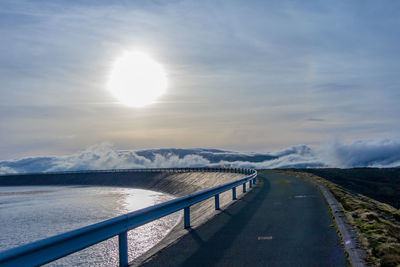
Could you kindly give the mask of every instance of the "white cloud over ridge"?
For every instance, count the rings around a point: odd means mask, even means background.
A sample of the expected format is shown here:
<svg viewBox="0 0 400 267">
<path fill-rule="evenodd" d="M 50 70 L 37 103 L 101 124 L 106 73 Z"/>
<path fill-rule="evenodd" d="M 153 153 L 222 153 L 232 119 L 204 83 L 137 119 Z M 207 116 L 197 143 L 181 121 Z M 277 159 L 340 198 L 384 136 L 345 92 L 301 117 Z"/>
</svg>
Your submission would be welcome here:
<svg viewBox="0 0 400 267">
<path fill-rule="evenodd" d="M 348 143 L 333 142 L 317 149 L 312 149 L 305 145 L 300 145 L 272 153 L 245 153 L 211 149 L 159 149 L 132 151 L 128 150 L 115 150 L 112 145 L 105 143 L 92 146 L 81 152 L 65 156 L 30 157 L 13 160 L 0 161 L 0 174 L 49 172 L 87 170 L 125 169 L 130 168 L 152 168 L 185 167 L 221 166 L 230 167 L 273 168 L 307 168 L 330 167 L 346 168 L 359 167 L 400 167 L 400 139 L 364 139 Z"/>
</svg>

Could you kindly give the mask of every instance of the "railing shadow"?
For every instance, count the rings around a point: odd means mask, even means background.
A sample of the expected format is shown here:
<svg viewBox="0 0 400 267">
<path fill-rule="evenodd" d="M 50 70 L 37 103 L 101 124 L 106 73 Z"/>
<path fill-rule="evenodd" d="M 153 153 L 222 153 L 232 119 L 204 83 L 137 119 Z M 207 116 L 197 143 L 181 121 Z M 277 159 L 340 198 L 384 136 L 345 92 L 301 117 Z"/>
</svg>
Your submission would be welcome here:
<svg viewBox="0 0 400 267">
<path fill-rule="evenodd" d="M 202 227 L 190 231 L 189 235 L 200 245 L 200 248 L 187 259 L 183 262 L 182 266 L 197 266 L 206 259 L 211 259 L 216 262 L 224 256 L 224 251 L 231 247 L 232 243 L 250 221 L 250 218 L 256 214 L 262 204 L 262 201 L 253 201 L 257 198 L 265 198 L 270 190 L 270 183 L 265 178 L 262 186 L 255 188 L 245 197 L 247 199 L 239 199 L 237 204 L 241 207 L 234 213 L 227 211 L 221 213 L 213 220 L 205 224 L 216 224 L 219 218 L 217 217 L 225 216 L 229 216 L 229 220 L 219 228 L 223 230 L 218 231 L 206 240 L 202 239 L 203 232 Z M 224 234 L 229 231 L 229 235 Z"/>
<path fill-rule="evenodd" d="M 178 259 L 174 264 L 181 266 L 206 266 L 211 262 L 217 263 L 224 255 L 224 252 L 230 248 L 237 237 L 243 230 L 250 220 L 259 210 L 264 201 L 256 201 L 261 199 L 265 199 L 270 190 L 270 184 L 267 179 L 263 179 L 258 186 L 254 188 L 243 198 L 232 204 L 227 210 L 223 210 L 208 222 L 195 229 L 188 229 L 189 233 L 180 240 L 178 246 L 172 246 L 163 250 L 160 256 L 160 261 L 150 263 L 151 266 L 159 264 L 161 261 L 176 257 L 176 255 L 183 254 L 182 248 L 185 254 L 191 255 L 185 259 Z"/>
</svg>

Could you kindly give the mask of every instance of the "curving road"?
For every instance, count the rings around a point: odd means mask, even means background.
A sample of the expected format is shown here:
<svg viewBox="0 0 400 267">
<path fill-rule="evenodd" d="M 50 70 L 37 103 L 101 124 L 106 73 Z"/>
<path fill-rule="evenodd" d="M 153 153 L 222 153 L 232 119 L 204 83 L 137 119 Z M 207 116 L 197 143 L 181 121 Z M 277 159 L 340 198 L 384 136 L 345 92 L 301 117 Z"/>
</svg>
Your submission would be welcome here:
<svg viewBox="0 0 400 267">
<path fill-rule="evenodd" d="M 337 234 L 326 203 L 319 191 L 315 187 L 296 178 L 270 172 L 260 172 L 259 177 L 259 183 L 257 187 L 204 225 L 190 231 L 176 243 L 160 251 L 141 265 L 145 266 L 287 266 L 347 266 L 343 247 Z"/>
</svg>

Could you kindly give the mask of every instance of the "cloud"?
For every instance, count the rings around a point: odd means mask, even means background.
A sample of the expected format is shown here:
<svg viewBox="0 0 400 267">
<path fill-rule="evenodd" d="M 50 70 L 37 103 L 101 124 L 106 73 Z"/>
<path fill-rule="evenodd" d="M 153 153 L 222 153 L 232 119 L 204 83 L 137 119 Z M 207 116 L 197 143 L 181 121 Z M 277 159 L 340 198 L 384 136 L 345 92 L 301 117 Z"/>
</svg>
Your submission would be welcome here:
<svg viewBox="0 0 400 267">
<path fill-rule="evenodd" d="M 324 119 L 311 117 L 312 118 L 307 118 L 306 121 L 315 122 L 321 122 L 326 121 Z"/>
<path fill-rule="evenodd" d="M 386 3 L 350 1 L 320 5 L 280 1 L 236 1 L 228 5 L 214 1 L 78 1 L 23 1 L 2 0 L 0 6 L 0 26 L 1 30 L 0 55 L 1 66 L 0 75 L 0 125 L 7 125 L 0 132 L 0 159 L 9 159 L 17 155 L 32 155 L 41 151 L 57 153 L 85 148 L 89 144 L 109 140 L 122 146 L 137 143 L 140 147 L 181 146 L 219 146 L 250 150 L 275 144 L 295 144 L 301 142 L 311 142 L 340 134 L 344 131 L 351 136 L 362 134 L 392 134 L 400 131 L 399 80 L 398 70 L 400 60 L 398 31 L 400 20 L 392 19 L 399 8 L 393 8 L 393 1 Z M 154 105 L 149 106 L 145 112 L 137 112 L 119 105 L 104 86 L 113 61 L 126 49 L 146 51 L 165 66 L 171 86 L 169 91 Z M 212 159 L 212 151 L 208 160 L 213 163 L 218 160 L 218 154 Z M 257 162 L 272 163 L 260 155 Z M 252 161 L 242 158 L 242 162 Z"/>
<path fill-rule="evenodd" d="M 331 166 L 336 166 L 344 168 L 359 167 L 395 167 L 400 166 L 400 140 L 396 139 L 380 138 L 382 139 L 371 139 L 357 140 L 351 143 L 343 144 L 335 142 L 327 146 L 320 151 L 321 157 L 323 157 L 326 165 Z"/>
<path fill-rule="evenodd" d="M 359 167 L 395 167 L 400 166 L 400 141 L 396 139 L 364 139 L 347 143 L 333 142 L 316 149 L 303 145 L 294 146 L 283 150 L 271 153 L 246 153 L 212 149 L 203 149 L 199 148 L 191 149 L 157 149 L 133 151 L 129 150 L 115 150 L 111 144 L 103 143 L 92 146 L 80 152 L 65 156 L 31 157 L 5 161 L 0 161 L 0 174 L 19 173 L 53 172 L 60 171 L 95 170 L 138 168 L 196 167 L 211 166 L 265 168 L 307 168 L 330 167 L 346 168 Z"/>
</svg>

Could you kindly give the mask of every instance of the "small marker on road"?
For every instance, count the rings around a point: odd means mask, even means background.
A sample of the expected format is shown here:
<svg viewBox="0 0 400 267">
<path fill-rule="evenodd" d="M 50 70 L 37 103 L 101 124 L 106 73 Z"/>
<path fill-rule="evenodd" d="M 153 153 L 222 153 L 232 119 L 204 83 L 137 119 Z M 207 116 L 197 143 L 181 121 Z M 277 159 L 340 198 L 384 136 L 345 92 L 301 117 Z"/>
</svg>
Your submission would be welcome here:
<svg viewBox="0 0 400 267">
<path fill-rule="evenodd" d="M 272 236 L 260 236 L 259 235 L 258 240 L 272 240 L 273 239 Z"/>
</svg>

